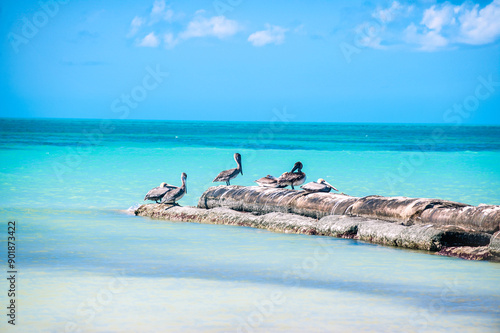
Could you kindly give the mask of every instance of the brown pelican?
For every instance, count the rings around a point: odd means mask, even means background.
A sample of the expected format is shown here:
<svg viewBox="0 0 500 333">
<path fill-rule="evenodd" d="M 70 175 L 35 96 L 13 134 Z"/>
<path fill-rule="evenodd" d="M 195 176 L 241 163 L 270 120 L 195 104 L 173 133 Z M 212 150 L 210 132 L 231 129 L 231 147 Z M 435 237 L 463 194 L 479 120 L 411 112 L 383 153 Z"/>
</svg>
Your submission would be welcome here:
<svg viewBox="0 0 500 333">
<path fill-rule="evenodd" d="M 271 175 L 268 175 L 266 176 L 254 181 L 260 186 L 265 187 L 278 188 L 282 188 L 286 186 L 287 185 L 278 185 L 278 178 L 275 177 Z"/>
<path fill-rule="evenodd" d="M 310 182 L 300 187 L 303 189 L 309 192 L 330 192 L 333 188 L 333 190 L 338 191 L 336 188 L 321 178 L 319 178 L 317 182 Z"/>
<path fill-rule="evenodd" d="M 238 153 L 234 153 L 234 158 L 237 164 L 237 168 L 226 170 L 219 173 L 217 177 L 212 181 L 215 182 L 226 182 L 227 185 L 230 185 L 230 180 L 235 178 L 240 172 L 242 176 L 243 174 L 241 163 L 241 155 Z"/>
<path fill-rule="evenodd" d="M 299 185 L 303 184 L 306 178 L 306 174 L 301 171 L 303 167 L 302 163 L 300 162 L 296 162 L 291 172 L 286 172 L 281 175 L 278 179 L 277 181 L 278 185 L 283 186 L 285 187 L 289 185 L 294 189 L 294 185 Z M 297 170 L 297 172 L 293 171 Z"/>
<path fill-rule="evenodd" d="M 187 189 L 186 184 L 187 174 L 183 172 L 181 175 L 182 186 L 181 187 L 177 187 L 167 192 L 163 197 L 161 201 L 161 204 L 171 203 L 176 204 L 176 201 L 180 200 L 184 195 L 186 192 L 187 194 Z"/>
<path fill-rule="evenodd" d="M 144 199 L 145 200 L 147 200 L 156 201 L 157 204 L 163 197 L 166 193 L 175 188 L 176 188 L 176 186 L 170 185 L 164 182 L 159 186 L 152 189 L 147 193 Z"/>
</svg>

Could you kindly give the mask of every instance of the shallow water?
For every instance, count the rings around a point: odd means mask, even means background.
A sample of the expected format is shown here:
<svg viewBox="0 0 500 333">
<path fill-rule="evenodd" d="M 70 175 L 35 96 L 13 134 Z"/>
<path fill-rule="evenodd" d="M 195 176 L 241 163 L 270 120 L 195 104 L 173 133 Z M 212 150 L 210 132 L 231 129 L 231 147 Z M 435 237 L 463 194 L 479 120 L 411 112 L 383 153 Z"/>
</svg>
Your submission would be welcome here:
<svg viewBox="0 0 500 333">
<path fill-rule="evenodd" d="M 443 141 L 422 152 L 414 141 L 423 139 L 436 128 L 387 125 L 316 126 L 317 135 L 300 142 L 294 134 L 309 125 L 291 125 L 264 144 L 236 145 L 256 136 L 266 124 L 229 125 L 222 123 L 200 123 L 190 139 L 174 144 L 165 136 L 185 136 L 190 126 L 161 122 L 120 122 L 115 132 L 105 136 L 85 154 L 75 153 L 84 139 L 83 130 L 99 127 L 97 121 L 38 121 L 0 120 L 1 138 L 0 196 L 2 220 L 17 219 L 19 286 L 18 330 L 50 332 L 155 332 L 234 331 L 249 332 L 400 331 L 495 332 L 500 329 L 500 264 L 468 261 L 432 255 L 423 252 L 384 247 L 351 240 L 302 235 L 280 234 L 250 228 L 161 221 L 127 215 L 125 210 L 141 201 L 146 191 L 164 181 L 178 185 L 181 171 L 188 172 L 188 193 L 180 203 L 184 205 L 195 205 L 199 196 L 220 170 L 233 167 L 232 155 L 236 149 L 242 154 L 244 175 L 235 179 L 234 184 L 251 185 L 253 180 L 270 173 L 276 175 L 290 168 L 297 159 L 302 161 L 309 180 L 324 178 L 345 193 L 358 196 L 373 194 L 444 198 L 474 204 L 500 204 L 500 157 L 498 127 L 478 128 L 453 128 Z M 359 142 L 363 133 L 375 137 L 376 144 Z M 1 291 L 1 304 L 7 304 L 6 292 Z M 0 328 L 12 331 L 2 319 Z M 61 127 L 61 122 L 72 124 L 70 129 Z M 396 144 L 392 132 L 402 137 Z M 153 129 L 158 137 L 147 139 Z M 0 285 L 1 290 L 7 290 L 5 279 Z M 344 138 L 352 133 L 352 145 Z M 0 246 L 5 249 L 5 236 Z"/>
</svg>

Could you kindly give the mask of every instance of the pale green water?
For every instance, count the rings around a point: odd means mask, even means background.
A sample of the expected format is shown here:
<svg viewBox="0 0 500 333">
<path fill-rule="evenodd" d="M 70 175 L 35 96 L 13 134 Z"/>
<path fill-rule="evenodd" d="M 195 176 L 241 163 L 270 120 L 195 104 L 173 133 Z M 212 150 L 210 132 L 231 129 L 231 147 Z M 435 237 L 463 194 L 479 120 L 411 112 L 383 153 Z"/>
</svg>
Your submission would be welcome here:
<svg viewBox="0 0 500 333">
<path fill-rule="evenodd" d="M 273 134 L 273 139 L 252 141 L 266 124 L 242 124 L 227 126 L 220 123 L 183 124 L 154 122 L 125 122 L 70 164 L 85 128 L 93 129 L 99 122 L 0 120 L 1 140 L 0 194 L 2 225 L 10 218 L 18 221 L 18 319 L 16 331 L 7 326 L 5 318 L 0 322 L 0 330 L 27 332 L 143 332 L 246 331 L 263 332 L 387 331 L 496 332 L 500 329 L 500 264 L 468 261 L 431 255 L 425 253 L 377 246 L 356 241 L 312 236 L 278 234 L 248 228 L 159 221 L 128 215 L 122 211 L 140 202 L 146 191 L 163 181 L 179 184 L 181 171 L 188 173 L 188 193 L 180 203 L 184 205 L 195 205 L 199 196 L 220 170 L 233 167 L 232 155 L 236 150 L 242 154 L 244 175 L 235 179 L 234 184 L 251 185 L 253 180 L 270 173 L 276 175 L 288 170 L 296 160 L 302 161 L 309 181 L 322 177 L 347 194 L 360 196 L 372 194 L 443 198 L 475 204 L 500 204 L 500 139 L 498 127 L 450 128 L 445 137 L 421 152 L 415 142 L 425 139 L 433 127 L 373 125 L 320 125 L 304 140 L 300 134 L 308 125 L 293 125 Z M 7 284 L 5 280 L 0 284 L 1 304 L 5 309 Z M 6 229 L 0 246 L 5 249 Z M 62 174 L 56 167 L 61 165 L 67 167 Z"/>
</svg>

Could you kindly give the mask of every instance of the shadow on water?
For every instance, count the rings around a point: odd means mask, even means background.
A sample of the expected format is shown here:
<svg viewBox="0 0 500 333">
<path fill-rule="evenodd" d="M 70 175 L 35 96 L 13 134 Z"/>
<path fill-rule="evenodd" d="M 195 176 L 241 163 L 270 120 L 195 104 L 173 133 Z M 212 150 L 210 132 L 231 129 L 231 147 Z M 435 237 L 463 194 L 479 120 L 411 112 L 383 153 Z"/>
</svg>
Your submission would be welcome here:
<svg viewBox="0 0 500 333">
<path fill-rule="evenodd" d="M 425 253 L 415 258 L 413 253 L 406 253 L 409 261 L 416 259 L 425 270 L 416 269 L 399 274 L 392 277 L 385 269 L 404 263 L 406 259 L 391 255 L 391 249 L 379 247 L 383 251 L 378 257 L 375 246 L 349 240 L 331 239 L 331 249 L 334 257 L 318 264 L 314 269 L 300 270 L 303 259 L 311 256 L 317 244 L 313 244 L 316 236 L 277 234 L 258 229 L 210 225 L 162 222 L 108 211 L 51 211 L 42 209 L 22 212 L 20 233 L 23 237 L 23 251 L 20 255 L 25 271 L 31 270 L 71 276 L 115 276 L 118 272 L 124 277 L 147 279 L 187 279 L 249 284 L 259 287 L 274 287 L 292 293 L 297 289 L 344 293 L 366 297 L 383 298 L 401 305 L 429 309 L 432 302 L 438 302 L 444 313 L 453 314 L 459 313 L 498 317 L 500 313 L 500 295 L 490 288 L 474 289 L 474 267 L 493 266 L 484 272 L 497 272 L 500 268 L 497 264 L 464 261 L 462 265 L 450 265 L 455 259 L 429 256 Z M 442 272 L 441 276 L 421 277 L 432 270 Z M 0 210 L 1 215 L 14 215 L 16 210 Z M 370 249 L 361 252 L 345 248 L 352 246 L 362 250 L 364 246 Z M 485 282 L 494 278 L 485 276 Z M 453 275 L 465 273 L 459 278 Z M 255 248 L 257 240 L 261 247 Z M 70 218 L 75 214 L 79 215 L 74 219 Z"/>
<path fill-rule="evenodd" d="M 118 272 L 124 277 L 135 278 L 149 278 L 200 279 L 210 281 L 225 281 L 233 283 L 249 283 L 257 285 L 275 286 L 293 292 L 294 288 L 311 289 L 366 295 L 374 297 L 385 297 L 406 306 L 414 306 L 424 309 L 429 309 L 431 302 L 438 302 L 440 308 L 446 309 L 444 313 L 454 314 L 458 313 L 469 314 L 473 313 L 484 316 L 500 316 L 500 295 L 476 295 L 468 293 L 464 293 L 459 284 L 454 286 L 450 283 L 443 282 L 443 287 L 428 286 L 424 289 L 420 286 L 414 287 L 397 283 L 333 279 L 320 279 L 312 277 L 302 278 L 293 274 L 285 278 L 282 271 L 276 271 L 254 267 L 254 269 L 245 264 L 228 266 L 220 265 L 213 267 L 202 267 L 198 265 L 180 264 L 146 264 L 140 261 L 123 263 L 106 260 L 96 257 L 92 257 L 85 260 L 76 256 L 72 259 L 66 258 L 65 262 L 71 261 L 71 265 L 59 265 L 57 271 L 80 272 L 86 272 L 98 275 L 113 276 Z M 31 263 L 32 268 L 43 267 L 42 260 L 38 260 L 39 265 Z M 37 261 L 35 255 L 32 261 Z M 154 265 L 154 270 L 150 269 Z M 260 269 L 260 273 L 255 271 Z"/>
</svg>

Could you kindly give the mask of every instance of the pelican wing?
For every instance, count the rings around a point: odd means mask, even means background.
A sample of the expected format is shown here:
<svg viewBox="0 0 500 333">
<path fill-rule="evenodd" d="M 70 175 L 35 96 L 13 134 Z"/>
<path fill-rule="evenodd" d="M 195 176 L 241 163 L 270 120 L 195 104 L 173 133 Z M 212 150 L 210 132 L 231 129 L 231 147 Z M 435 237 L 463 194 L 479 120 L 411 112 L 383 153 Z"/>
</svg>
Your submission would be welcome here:
<svg viewBox="0 0 500 333">
<path fill-rule="evenodd" d="M 282 185 L 278 185 L 278 178 L 275 177 L 270 175 L 265 176 L 267 177 L 263 177 L 255 181 L 258 185 L 263 187 L 278 188 L 282 188 L 286 186 Z"/>
<path fill-rule="evenodd" d="M 284 184 L 293 183 L 299 182 L 299 181 L 304 179 L 305 178 L 305 174 L 301 172 L 300 173 L 284 172 L 278 179 L 278 184 L 280 185 Z"/>
<path fill-rule="evenodd" d="M 310 182 L 300 187 L 303 189 L 310 192 L 330 192 L 331 188 L 328 186 L 327 185 L 314 182 Z"/>
<path fill-rule="evenodd" d="M 225 182 L 232 179 L 238 174 L 239 170 L 237 168 L 233 168 L 235 169 L 232 169 L 221 171 L 213 181 L 214 182 Z"/>
<path fill-rule="evenodd" d="M 176 188 L 175 186 L 166 184 L 168 185 L 164 186 L 165 187 L 156 187 L 150 190 L 146 195 L 144 199 L 145 200 L 157 200 L 161 198 L 168 192 L 174 188 Z"/>
<path fill-rule="evenodd" d="M 172 203 L 182 198 L 185 192 L 185 189 L 181 187 L 177 187 L 177 188 L 172 189 L 166 193 L 163 197 L 161 201 L 161 204 L 168 203 Z"/>
<path fill-rule="evenodd" d="M 260 186 L 265 187 L 276 187 L 277 185 L 277 178 L 276 178 L 272 176 L 266 176 L 254 181 Z"/>
</svg>

